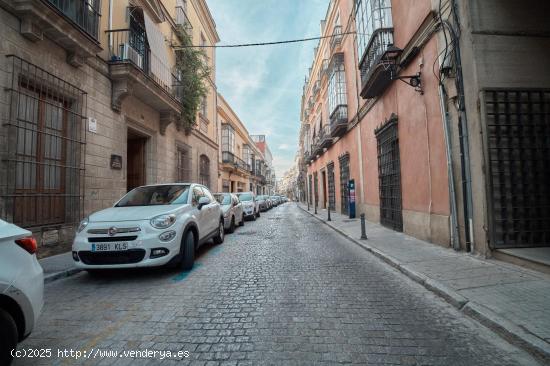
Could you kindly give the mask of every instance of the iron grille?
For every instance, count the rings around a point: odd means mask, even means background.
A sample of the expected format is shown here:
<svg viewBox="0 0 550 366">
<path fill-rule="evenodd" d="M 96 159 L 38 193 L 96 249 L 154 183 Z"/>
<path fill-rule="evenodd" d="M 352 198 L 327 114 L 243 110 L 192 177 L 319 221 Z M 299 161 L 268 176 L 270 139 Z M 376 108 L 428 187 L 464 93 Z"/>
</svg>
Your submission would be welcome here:
<svg viewBox="0 0 550 366">
<path fill-rule="evenodd" d="M 46 0 L 61 12 L 65 16 L 87 33 L 97 40 L 98 38 L 98 30 L 101 16 L 100 11 L 100 1 L 92 0 Z"/>
<path fill-rule="evenodd" d="M 2 156 L 0 191 L 2 198 L 2 217 L 22 227 L 42 227 L 77 223 L 82 218 L 84 186 L 85 130 L 86 93 L 77 87 L 34 65 L 14 55 L 7 55 L 8 71 L 11 77 L 11 84 L 5 87 L 10 107 L 6 118 L 3 122 L 2 136 L 7 143 L 0 149 Z"/>
<path fill-rule="evenodd" d="M 336 206 L 335 199 L 335 184 L 334 167 L 334 163 L 332 162 L 328 164 L 327 165 L 327 171 L 328 189 L 329 209 L 334 210 Z"/>
<path fill-rule="evenodd" d="M 550 90 L 490 90 L 484 92 L 485 102 L 485 114 L 487 131 L 488 153 L 489 181 L 490 235 L 492 245 L 497 248 L 550 246 Z"/>
<path fill-rule="evenodd" d="M 349 189 L 348 185 L 350 177 L 349 168 L 349 154 L 347 153 L 339 158 L 340 170 L 340 183 L 341 205 L 341 214 L 349 214 Z"/>
<path fill-rule="evenodd" d="M 396 116 L 393 114 L 389 121 L 375 131 L 377 141 L 378 159 L 379 181 L 380 207 L 380 220 L 381 224 L 394 230 L 399 231 L 403 231 L 401 182 L 399 149 L 398 130 L 398 121 Z"/>
<path fill-rule="evenodd" d="M 178 182 L 191 182 L 192 180 L 191 175 L 192 171 L 191 164 L 191 148 L 186 146 L 178 145 L 176 155 L 177 153 L 177 174 Z"/>
</svg>

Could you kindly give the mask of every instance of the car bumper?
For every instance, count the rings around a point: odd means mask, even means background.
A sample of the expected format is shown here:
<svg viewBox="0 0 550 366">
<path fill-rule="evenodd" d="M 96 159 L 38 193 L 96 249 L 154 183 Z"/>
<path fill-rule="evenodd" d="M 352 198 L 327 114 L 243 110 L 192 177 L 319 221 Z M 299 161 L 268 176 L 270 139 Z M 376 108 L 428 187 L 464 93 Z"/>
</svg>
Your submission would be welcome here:
<svg viewBox="0 0 550 366">
<path fill-rule="evenodd" d="M 92 244 L 89 239 L 95 237 L 104 237 L 104 235 L 96 235 L 80 234 L 76 236 L 72 247 L 73 253 L 76 252 L 79 260 L 75 260 L 75 267 L 85 269 L 103 269 L 126 268 L 156 267 L 165 265 L 175 259 L 179 254 L 183 232 L 176 228 L 172 227 L 164 230 L 146 229 L 147 231 L 140 232 L 135 240 L 125 240 L 121 237 L 120 242 L 128 242 L 128 250 L 122 251 L 106 251 L 94 252 L 92 249 Z M 176 236 L 172 239 L 168 241 L 160 241 L 159 236 L 163 231 L 176 230 Z M 152 249 L 164 248 L 169 252 L 161 257 L 151 257 Z M 115 236 L 111 239 L 116 240 L 118 236 Z"/>
</svg>

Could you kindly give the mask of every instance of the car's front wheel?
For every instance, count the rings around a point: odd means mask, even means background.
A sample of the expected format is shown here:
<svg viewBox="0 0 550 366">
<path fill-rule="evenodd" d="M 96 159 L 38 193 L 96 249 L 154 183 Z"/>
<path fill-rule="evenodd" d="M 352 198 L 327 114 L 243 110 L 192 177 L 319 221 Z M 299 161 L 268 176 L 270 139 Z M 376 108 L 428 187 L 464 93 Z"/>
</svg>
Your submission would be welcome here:
<svg viewBox="0 0 550 366">
<path fill-rule="evenodd" d="M 261 216 L 259 208 L 257 212 L 257 217 L 259 218 Z"/>
<path fill-rule="evenodd" d="M 10 314 L 4 310 L 0 308 L 0 365 L 9 365 L 13 358 L 11 354 L 11 351 L 16 348 L 17 344 L 18 336 L 18 332 L 16 324 L 14 320 Z"/>
<path fill-rule="evenodd" d="M 240 227 L 244 226 L 245 222 L 244 212 L 241 216 L 241 220 L 239 224 L 239 226 L 242 226 Z"/>
<path fill-rule="evenodd" d="M 192 269 L 194 264 L 195 250 L 195 243 L 194 234 L 192 231 L 188 231 L 185 236 L 183 240 L 182 246 L 182 250 L 181 269 L 187 271 Z"/>
<path fill-rule="evenodd" d="M 220 244 L 224 242 L 224 223 L 222 219 L 219 223 L 218 231 L 217 235 L 213 238 L 214 243 L 216 244 Z"/>
</svg>

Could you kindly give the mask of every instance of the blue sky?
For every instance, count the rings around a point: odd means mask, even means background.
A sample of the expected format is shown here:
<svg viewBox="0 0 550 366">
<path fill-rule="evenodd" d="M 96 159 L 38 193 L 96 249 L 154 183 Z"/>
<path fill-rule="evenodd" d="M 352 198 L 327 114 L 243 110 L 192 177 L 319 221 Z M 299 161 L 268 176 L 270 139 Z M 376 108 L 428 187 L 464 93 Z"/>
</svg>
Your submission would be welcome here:
<svg viewBox="0 0 550 366">
<path fill-rule="evenodd" d="M 304 77 L 313 59 L 313 49 L 317 44 L 317 40 L 301 43 L 258 47 L 236 48 L 217 48 L 217 83 L 219 91 L 233 108 L 248 129 L 250 134 L 266 134 L 268 143 L 273 155 L 273 161 L 278 179 L 292 165 L 297 148 L 300 123 L 300 104 Z M 275 41 L 320 36 L 320 21 L 324 18 L 329 0 L 208 0 L 207 2 L 214 18 L 221 41 L 219 45 L 228 44 Z"/>
</svg>

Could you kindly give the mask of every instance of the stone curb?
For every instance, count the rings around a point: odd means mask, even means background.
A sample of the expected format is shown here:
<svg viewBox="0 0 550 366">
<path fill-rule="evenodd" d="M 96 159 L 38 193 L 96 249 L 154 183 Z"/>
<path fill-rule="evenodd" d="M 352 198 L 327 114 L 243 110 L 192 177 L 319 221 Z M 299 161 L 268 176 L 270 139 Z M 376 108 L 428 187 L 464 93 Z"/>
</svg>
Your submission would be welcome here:
<svg viewBox="0 0 550 366">
<path fill-rule="evenodd" d="M 414 281 L 418 283 L 439 296 L 466 315 L 482 324 L 512 343 L 532 354 L 545 362 L 550 361 L 550 347 L 547 342 L 526 331 L 520 327 L 503 318 L 484 306 L 470 300 L 437 281 L 428 277 L 421 273 L 415 271 L 395 258 L 383 252 L 376 248 L 369 246 L 366 241 L 355 238 L 335 226 L 303 208 L 299 205 L 296 205 L 301 209 L 351 241 L 398 270 Z"/>
<path fill-rule="evenodd" d="M 70 269 L 65 270 L 58 272 L 52 273 L 44 276 L 44 284 L 50 283 L 63 278 L 69 277 L 78 273 L 82 271 L 82 269 L 76 268 L 72 268 Z"/>
</svg>

